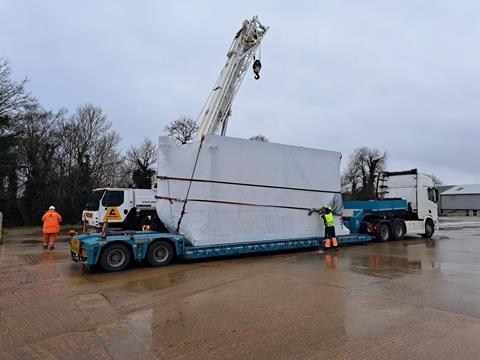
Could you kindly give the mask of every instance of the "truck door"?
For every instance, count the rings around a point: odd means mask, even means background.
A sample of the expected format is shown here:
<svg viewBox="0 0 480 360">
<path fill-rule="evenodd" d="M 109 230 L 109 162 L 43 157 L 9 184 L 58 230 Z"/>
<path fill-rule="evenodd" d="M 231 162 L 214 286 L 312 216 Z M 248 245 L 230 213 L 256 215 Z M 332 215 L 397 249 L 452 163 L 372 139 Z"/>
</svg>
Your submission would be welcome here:
<svg viewBox="0 0 480 360">
<path fill-rule="evenodd" d="M 102 223 L 108 220 L 109 223 L 120 223 L 124 221 L 128 213 L 128 200 L 124 190 L 108 190 L 105 194 L 102 200 L 102 205 L 100 209 L 100 214 L 99 218 Z"/>
<path fill-rule="evenodd" d="M 438 211 L 437 204 L 438 198 L 436 190 L 433 186 L 433 182 L 430 177 L 423 174 L 418 174 L 418 186 L 417 190 L 418 204 L 418 218 L 422 220 L 430 216 L 435 221 L 435 224 L 438 217 Z"/>
</svg>

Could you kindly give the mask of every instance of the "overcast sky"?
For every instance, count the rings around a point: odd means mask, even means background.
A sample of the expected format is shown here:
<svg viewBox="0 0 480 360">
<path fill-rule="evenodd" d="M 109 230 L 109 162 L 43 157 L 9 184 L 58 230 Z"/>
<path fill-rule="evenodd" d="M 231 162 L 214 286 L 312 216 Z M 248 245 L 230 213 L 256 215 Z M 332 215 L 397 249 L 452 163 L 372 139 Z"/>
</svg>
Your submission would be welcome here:
<svg viewBox="0 0 480 360">
<path fill-rule="evenodd" d="M 290 1 L 282 4 L 278 1 L 148 1 L 44 1 L 0 0 L 0 55 L 11 62 L 15 79 L 29 78 L 31 91 L 46 109 L 68 108 L 71 112 L 80 104 L 88 102 L 101 106 L 122 138 L 122 148 L 141 142 L 145 136 L 156 139 L 168 122 L 183 114 L 196 118 L 212 88 L 226 59 L 226 52 L 243 19 L 257 15 L 270 29 L 262 44 L 262 72 L 260 81 L 254 81 L 252 71 L 248 72 L 234 102 L 227 135 L 244 138 L 261 132 L 272 141 L 342 151 L 345 163 L 354 148 L 365 145 L 388 151 L 390 155 L 389 168 L 396 171 L 417 167 L 421 172 L 434 173 L 446 183 L 480 183 L 480 1 L 466 0 L 348 0 Z"/>
</svg>

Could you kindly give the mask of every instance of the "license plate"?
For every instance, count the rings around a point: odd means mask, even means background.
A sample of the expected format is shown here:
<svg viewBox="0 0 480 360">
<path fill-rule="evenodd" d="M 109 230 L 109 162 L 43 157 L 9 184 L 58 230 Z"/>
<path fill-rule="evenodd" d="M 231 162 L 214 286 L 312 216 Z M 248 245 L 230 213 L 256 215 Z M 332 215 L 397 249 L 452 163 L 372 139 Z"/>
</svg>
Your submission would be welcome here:
<svg viewBox="0 0 480 360">
<path fill-rule="evenodd" d="M 76 254 L 79 254 L 80 252 L 80 240 L 76 239 L 71 239 L 70 245 L 71 247 L 71 251 Z"/>
<path fill-rule="evenodd" d="M 84 217 L 89 219 L 92 218 L 93 214 L 89 212 L 86 212 L 84 216 L 86 216 Z"/>
</svg>

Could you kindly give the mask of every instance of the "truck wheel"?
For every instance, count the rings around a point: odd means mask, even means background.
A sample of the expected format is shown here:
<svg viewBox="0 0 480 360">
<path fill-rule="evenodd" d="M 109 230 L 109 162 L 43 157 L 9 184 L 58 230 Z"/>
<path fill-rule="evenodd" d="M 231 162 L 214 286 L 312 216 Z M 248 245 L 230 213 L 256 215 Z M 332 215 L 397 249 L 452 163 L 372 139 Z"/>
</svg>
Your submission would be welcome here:
<svg viewBox="0 0 480 360">
<path fill-rule="evenodd" d="M 377 227 L 377 231 L 376 238 L 381 241 L 386 241 L 390 240 L 391 235 L 391 231 L 389 225 L 386 223 L 380 223 Z"/>
<path fill-rule="evenodd" d="M 434 226 L 432 222 L 433 221 L 427 220 L 425 224 L 425 233 L 420 235 L 425 238 L 430 238 L 433 236 L 434 232 Z"/>
<path fill-rule="evenodd" d="M 102 251 L 100 258 L 100 264 L 103 269 L 108 272 L 114 272 L 123 270 L 129 265 L 131 258 L 131 254 L 129 250 L 125 245 L 119 244 L 112 244 L 105 247 Z"/>
<path fill-rule="evenodd" d="M 163 240 L 159 240 L 151 244 L 148 249 L 146 257 L 149 264 L 154 267 L 162 266 L 166 266 L 172 262 L 174 255 L 174 251 L 172 245 L 167 241 Z"/>
<path fill-rule="evenodd" d="M 395 219 L 392 226 L 392 231 L 393 239 L 396 240 L 402 240 L 406 233 L 406 226 L 404 221 L 400 219 Z"/>
</svg>

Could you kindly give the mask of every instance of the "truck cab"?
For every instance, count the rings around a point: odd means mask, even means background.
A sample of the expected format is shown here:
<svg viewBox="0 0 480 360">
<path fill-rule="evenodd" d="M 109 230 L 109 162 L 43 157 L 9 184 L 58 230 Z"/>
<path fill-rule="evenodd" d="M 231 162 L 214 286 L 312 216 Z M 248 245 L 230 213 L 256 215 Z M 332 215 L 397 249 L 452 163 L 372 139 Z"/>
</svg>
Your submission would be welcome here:
<svg viewBox="0 0 480 360">
<path fill-rule="evenodd" d="M 416 221 L 422 221 L 422 224 L 418 223 L 414 227 L 414 223 L 407 224 L 407 228 L 411 230 L 406 232 L 429 233 L 430 230 L 424 232 L 427 223 L 433 225 L 433 231 L 438 230 L 438 207 L 437 203 L 439 199 L 438 191 L 434 186 L 432 178 L 425 174 L 419 173 L 417 169 L 394 172 L 383 172 L 379 174 L 376 191 L 378 199 L 392 199 L 396 198 L 405 199 L 407 202 L 409 213 L 409 219 L 405 220 Z"/>
<path fill-rule="evenodd" d="M 343 217 L 351 231 L 371 235 L 382 241 L 402 239 L 406 235 L 420 235 L 424 237 L 431 237 L 438 228 L 438 213 L 437 202 L 439 198 L 431 177 L 425 174 L 419 173 L 416 168 L 411 170 L 394 172 L 382 172 L 378 175 L 375 199 L 365 200 L 352 200 L 344 202 L 344 212 Z"/>
<path fill-rule="evenodd" d="M 92 190 L 86 205 L 82 213 L 82 221 L 89 227 L 98 229 L 102 226 L 104 222 L 108 221 L 110 227 L 119 229 L 130 230 L 141 230 L 146 228 L 150 229 L 157 228 L 160 224 L 155 208 L 155 199 L 153 189 L 110 188 L 98 188 Z"/>
</svg>

